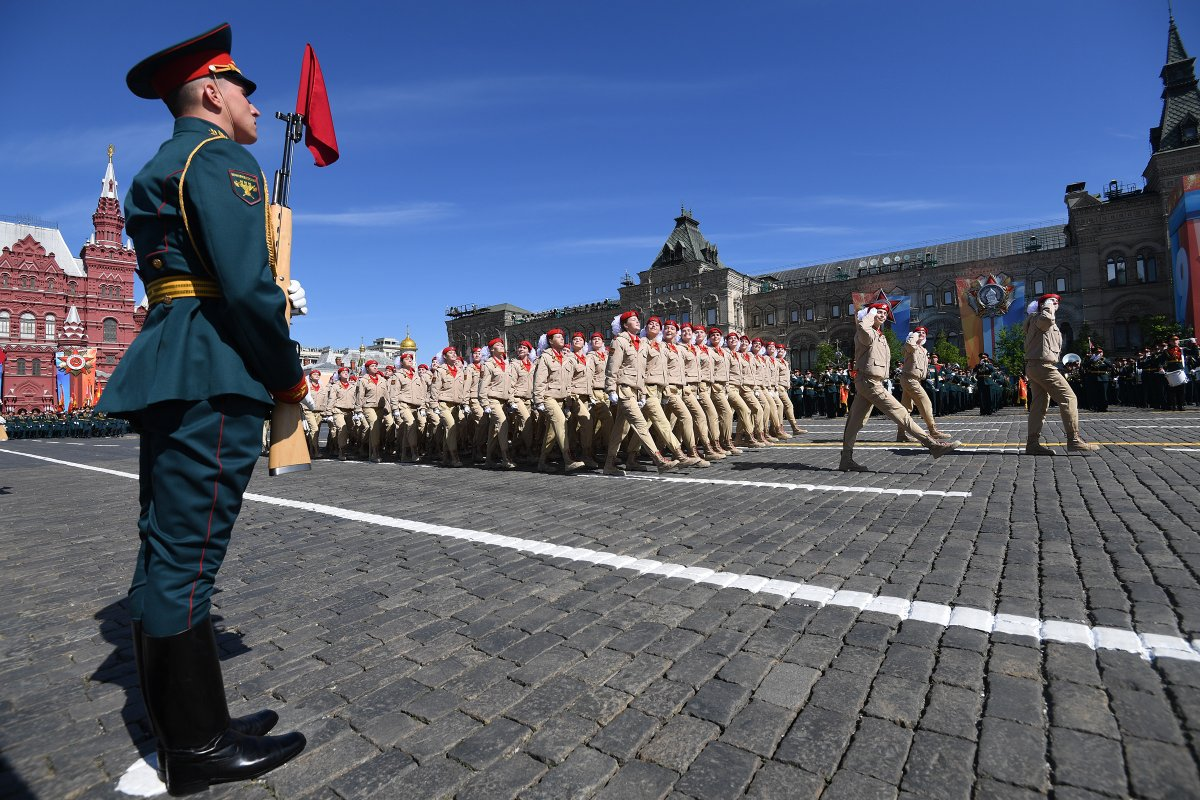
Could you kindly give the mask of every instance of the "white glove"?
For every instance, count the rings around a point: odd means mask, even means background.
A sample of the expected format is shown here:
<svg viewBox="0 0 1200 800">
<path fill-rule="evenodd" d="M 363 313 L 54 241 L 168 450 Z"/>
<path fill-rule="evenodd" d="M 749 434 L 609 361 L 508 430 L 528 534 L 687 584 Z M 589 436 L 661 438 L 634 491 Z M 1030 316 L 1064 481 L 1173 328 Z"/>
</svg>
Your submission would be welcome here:
<svg viewBox="0 0 1200 800">
<path fill-rule="evenodd" d="M 646 404 L 647 400 L 647 399 L 643 397 L 639 397 L 638 402 L 639 408 L 644 408 Z"/>
<path fill-rule="evenodd" d="M 755 398 L 759 398 L 760 397 L 760 393 L 757 389 L 753 391 L 753 394 Z"/>
<path fill-rule="evenodd" d="M 361 423 L 365 421 L 365 417 L 361 414 L 357 412 L 353 414 L 352 420 L 356 423 Z"/>
<path fill-rule="evenodd" d="M 546 407 L 544 403 L 538 403 L 536 407 L 537 411 L 541 412 L 545 412 L 546 411 Z"/>
<path fill-rule="evenodd" d="M 422 408 L 421 408 L 419 409 L 418 410 L 418 416 L 422 418 L 426 416 L 426 409 Z"/>
<path fill-rule="evenodd" d="M 308 310 L 305 292 L 300 282 L 296 280 L 291 280 L 288 289 L 288 298 L 292 308 L 292 314 L 300 316 L 307 315 Z"/>
<path fill-rule="evenodd" d="M 311 432 L 311 428 L 307 419 L 302 420 L 302 424 L 303 430 L 307 433 Z"/>
<path fill-rule="evenodd" d="M 465 403 L 461 405 L 461 410 L 465 415 L 470 415 L 471 411 L 469 404 Z"/>
<path fill-rule="evenodd" d="M 518 404 L 515 402 L 511 402 L 508 404 L 511 411 L 518 411 Z"/>
<path fill-rule="evenodd" d="M 1053 311 L 1056 311 L 1058 307 L 1058 302 L 1051 298 L 1044 301 L 1041 307 L 1044 309 L 1049 309 Z"/>
<path fill-rule="evenodd" d="M 906 340 L 909 345 L 917 346 L 920 342 L 921 334 L 918 332 L 913 332 L 908 335 Z"/>
<path fill-rule="evenodd" d="M 483 414 L 488 415 L 490 415 L 492 412 L 490 405 L 489 406 L 485 406 L 483 409 Z"/>
<path fill-rule="evenodd" d="M 316 409 L 316 404 L 313 398 L 311 393 L 307 393 L 301 401 L 301 404 L 307 409 L 315 411 Z"/>
<path fill-rule="evenodd" d="M 330 423 L 332 424 L 333 420 L 334 419 L 332 415 L 325 415 L 321 418 L 323 422 Z"/>
<path fill-rule="evenodd" d="M 619 397 L 617 392 L 609 392 L 609 399 L 611 404 L 615 405 L 619 403 Z"/>
<path fill-rule="evenodd" d="M 403 418 L 401 412 L 397 410 L 393 412 L 393 414 L 394 418 L 398 421 L 402 420 Z"/>
</svg>

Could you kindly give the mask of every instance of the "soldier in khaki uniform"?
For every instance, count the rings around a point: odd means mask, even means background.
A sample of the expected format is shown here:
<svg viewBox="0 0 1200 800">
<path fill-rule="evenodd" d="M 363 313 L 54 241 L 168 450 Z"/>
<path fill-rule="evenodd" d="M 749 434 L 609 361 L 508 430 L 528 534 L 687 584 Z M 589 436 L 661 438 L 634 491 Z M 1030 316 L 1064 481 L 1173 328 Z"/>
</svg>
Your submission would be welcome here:
<svg viewBox="0 0 1200 800">
<path fill-rule="evenodd" d="M 722 331 L 715 326 L 709 329 L 709 351 L 712 361 L 712 382 L 710 398 L 718 414 L 719 422 L 719 444 L 726 451 L 734 455 L 741 455 L 742 451 L 734 445 L 734 391 L 730 386 L 732 355 L 724 346 L 726 339 Z"/>
<path fill-rule="evenodd" d="M 1050 398 L 1058 403 L 1068 445 L 1068 452 L 1089 452 L 1099 450 L 1098 445 L 1084 441 L 1080 433 L 1076 395 L 1057 367 L 1062 345 L 1062 337 L 1055 318 L 1061 299 L 1058 294 L 1045 294 L 1029 304 L 1024 324 L 1026 371 L 1029 381 L 1029 413 L 1026 454 L 1037 455 L 1054 455 L 1053 449 L 1040 444 L 1041 431 Z"/>
<path fill-rule="evenodd" d="M 723 396 L 724 386 L 718 388 L 715 382 L 715 358 L 708 341 L 708 331 L 703 325 L 697 325 L 694 330 L 694 342 L 691 347 L 697 358 L 700 381 L 697 390 L 697 399 L 706 416 L 708 436 L 707 450 L 715 455 L 722 457 L 733 455 L 732 451 L 722 445 L 722 428 L 720 411 L 714 399 L 719 390 Z"/>
<path fill-rule="evenodd" d="M 347 452 L 349 433 L 354 413 L 356 388 L 354 383 L 350 381 L 350 369 L 344 366 L 339 368 L 336 380 L 331 381 L 327 388 L 322 406 L 329 415 L 332 426 L 331 436 L 335 439 L 338 459 L 342 461 L 347 460 Z"/>
<path fill-rule="evenodd" d="M 690 466 L 699 464 L 699 459 L 686 455 L 680 442 L 672 432 L 666 413 L 667 407 L 674 407 L 671 397 L 667 394 L 668 376 L 667 372 L 669 350 L 666 341 L 658 341 L 662 328 L 661 319 L 652 315 L 646 323 L 646 333 L 641 350 L 644 360 L 644 382 L 646 389 L 646 398 L 642 412 L 661 445 L 661 449 L 674 455 L 681 466 Z"/>
<path fill-rule="evenodd" d="M 694 342 L 695 332 L 690 323 L 683 323 L 680 330 L 680 340 L 679 350 L 683 365 L 683 400 L 692 418 L 695 440 L 698 445 L 702 446 L 709 460 L 721 460 L 727 456 L 715 443 L 714 437 L 709 427 L 709 414 L 701 398 L 702 384 L 702 372 L 708 369 L 702 361 L 701 352 Z M 715 419 L 715 408 L 712 415 Z"/>
<path fill-rule="evenodd" d="M 947 442 L 935 440 L 917 426 L 908 413 L 882 384 L 889 377 L 890 349 L 881 329 L 890 312 L 890 305 L 885 302 L 873 303 L 859 313 L 855 338 L 855 397 L 848 414 L 843 438 L 842 453 L 839 468 L 844 471 L 870 471 L 853 460 L 853 450 L 856 438 L 872 408 L 876 409 L 895 422 L 908 435 L 925 444 L 935 459 L 950 452 L 962 443 L 957 441 Z"/>
<path fill-rule="evenodd" d="M 758 438 L 756 416 L 761 416 L 761 409 L 756 413 L 755 408 L 757 404 L 753 397 L 753 391 L 747 382 L 749 369 L 748 360 L 741 351 L 741 337 L 732 329 L 726 337 L 727 348 L 728 378 L 726 397 L 737 418 L 737 437 L 744 446 L 759 447 L 768 444 Z"/>
<path fill-rule="evenodd" d="M 458 454 L 458 432 L 463 427 L 464 411 L 467 406 L 467 371 L 463 367 L 456 350 L 452 345 L 442 350 L 443 363 L 439 364 L 434 372 L 430 395 L 433 403 L 437 406 L 440 417 L 440 425 L 443 431 L 442 466 L 461 467 L 462 463 Z"/>
<path fill-rule="evenodd" d="M 383 419 L 388 410 L 387 383 L 383 375 L 379 373 L 378 362 L 372 359 L 366 362 L 367 373 L 356 385 L 355 412 L 365 420 L 369 446 L 369 458 L 372 463 L 379 463 L 381 459 L 381 443 L 384 423 Z"/>
<path fill-rule="evenodd" d="M 698 439 L 696 434 L 697 422 L 685 397 L 686 386 L 685 363 L 688 357 L 695 357 L 684 346 L 675 342 L 680 330 L 679 323 L 672 319 L 667 321 L 664 327 L 663 356 L 666 360 L 667 374 L 667 381 L 661 403 L 665 411 L 674 418 L 672 432 L 679 431 L 679 437 L 682 441 L 684 455 L 696 461 L 691 465 L 700 468 L 710 466 L 710 462 L 701 457 L 696 442 L 703 442 L 706 436 Z"/>
<path fill-rule="evenodd" d="M 903 391 L 901 403 L 905 410 L 911 412 L 914 406 L 923 420 L 927 430 L 932 437 L 945 440 L 950 436 L 938 430 L 932 411 L 932 405 L 922 383 L 928 372 L 929 356 L 925 346 L 928 332 L 924 326 L 917 326 L 909 335 L 903 347 L 903 360 L 901 368 L 900 383 Z M 910 441 L 902 429 L 897 429 L 897 442 Z"/>
<path fill-rule="evenodd" d="M 783 420 L 787 421 L 791 428 L 793 437 L 808 432 L 799 426 L 790 394 L 791 386 L 791 377 L 786 350 L 782 345 L 772 341 L 767 343 L 767 352 L 768 362 L 774 365 L 775 376 L 774 387 L 782 414 Z M 782 429 L 782 420 L 779 425 Z"/>
<path fill-rule="evenodd" d="M 315 460 L 318 456 L 319 429 L 322 421 L 323 409 L 322 402 L 325 388 L 322 384 L 320 370 L 313 369 L 308 372 L 308 394 L 302 402 L 302 407 L 305 435 L 311 458 Z"/>
<path fill-rule="evenodd" d="M 576 371 L 583 373 L 584 367 L 572 353 L 566 350 L 565 333 L 561 328 L 555 328 L 547 332 L 549 347 L 537 358 L 533 370 L 533 403 L 539 413 L 545 415 L 546 427 L 537 467 L 539 471 L 548 471 L 547 459 L 557 443 L 563 458 L 563 473 L 572 472 L 585 467 L 584 463 L 572 457 L 567 434 L 566 416 L 563 406 L 571 395 L 571 388 Z"/>
<path fill-rule="evenodd" d="M 570 354 L 576 361 L 578 365 L 572 376 L 569 401 L 573 408 L 568 423 L 568 431 L 572 444 L 572 451 L 590 470 L 599 468 L 594 456 L 594 444 L 595 418 L 592 410 L 595 404 L 592 394 L 593 369 L 589 361 L 584 334 L 580 331 L 572 333 Z"/>
<path fill-rule="evenodd" d="M 469 429 L 471 433 L 471 456 L 474 463 L 482 460 L 490 426 L 488 417 L 484 413 L 484 407 L 478 396 L 478 389 L 484 356 L 484 350 L 480 347 L 473 347 L 471 355 L 471 362 L 465 366 L 466 382 L 465 390 L 468 400 L 467 414 L 470 421 Z"/>
<path fill-rule="evenodd" d="M 517 348 L 517 357 L 511 361 L 508 373 L 512 383 L 510 430 L 514 455 L 518 455 L 526 462 L 531 462 L 533 458 L 534 421 L 533 416 L 533 386 L 532 375 L 533 363 L 531 358 L 534 348 L 530 342 L 522 341 Z"/>
<path fill-rule="evenodd" d="M 591 337 L 591 350 L 587 355 L 587 364 L 590 372 L 589 376 L 592 402 L 591 413 L 594 422 L 593 433 L 593 444 L 598 440 L 601 448 L 605 448 L 615 426 L 614 409 L 605 390 L 605 373 L 607 364 L 608 352 L 603 336 L 600 332 L 592 332 Z M 585 454 L 585 464 L 588 457 L 593 457 L 593 450 L 588 450 Z"/>
<path fill-rule="evenodd" d="M 398 426 L 398 458 L 402 463 L 410 457 L 416 457 L 419 441 L 419 429 L 418 418 L 422 413 L 426 398 L 424 383 L 418 372 L 414 367 L 415 355 L 410 352 L 401 353 L 401 365 L 390 386 L 389 399 L 389 411 Z"/>
<path fill-rule="evenodd" d="M 605 374 L 605 390 L 611 402 L 617 409 L 608 443 L 604 473 L 608 475 L 620 475 L 615 465 L 618 452 L 626 431 L 631 426 L 641 447 L 650 453 L 659 471 L 668 471 L 678 463 L 663 456 L 650 433 L 650 427 L 642 413 L 641 403 L 645 397 L 645 357 L 642 351 L 646 344 L 640 337 L 640 321 L 635 311 L 630 310 L 621 314 L 618 322 L 622 329 L 613 340 L 607 359 Z M 627 455 L 627 467 L 637 469 L 638 443 L 631 443 L 630 451 Z"/>
<path fill-rule="evenodd" d="M 782 429 L 782 408 L 777 402 L 777 397 L 774 391 L 775 373 L 774 364 L 767 361 L 765 342 L 756 336 L 751 342 L 750 355 L 755 364 L 754 372 L 755 378 L 755 392 L 763 410 L 763 427 L 759 433 L 769 441 L 775 440 L 780 441 L 786 438 Z"/>
<path fill-rule="evenodd" d="M 508 438 L 509 426 L 508 407 L 512 400 L 513 380 L 510 373 L 514 366 L 508 363 L 504 342 L 498 337 L 488 342 L 492 357 L 482 364 L 476 395 L 484 410 L 484 414 L 489 420 L 488 440 L 485 449 L 484 467 L 500 466 L 505 469 L 515 469 L 517 465 L 510 459 Z M 498 465 L 493 459 L 493 453 L 498 453 L 500 457 Z"/>
</svg>

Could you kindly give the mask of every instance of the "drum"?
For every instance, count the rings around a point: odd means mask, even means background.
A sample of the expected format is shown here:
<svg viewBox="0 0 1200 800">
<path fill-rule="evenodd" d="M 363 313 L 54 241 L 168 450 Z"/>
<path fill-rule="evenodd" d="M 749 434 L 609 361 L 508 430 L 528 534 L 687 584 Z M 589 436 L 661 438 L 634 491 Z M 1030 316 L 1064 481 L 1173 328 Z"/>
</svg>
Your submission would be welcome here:
<svg viewBox="0 0 1200 800">
<path fill-rule="evenodd" d="M 1170 371 L 1165 373 L 1168 385 L 1172 387 L 1178 387 L 1188 382 L 1188 378 L 1185 370 L 1181 369 L 1179 370 Z"/>
</svg>

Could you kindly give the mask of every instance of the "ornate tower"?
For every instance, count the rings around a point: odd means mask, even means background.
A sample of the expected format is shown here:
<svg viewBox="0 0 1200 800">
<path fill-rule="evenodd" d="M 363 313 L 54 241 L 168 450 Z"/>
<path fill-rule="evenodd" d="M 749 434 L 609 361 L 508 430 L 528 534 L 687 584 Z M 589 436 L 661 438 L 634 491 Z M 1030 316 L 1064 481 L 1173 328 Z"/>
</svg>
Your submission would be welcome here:
<svg viewBox="0 0 1200 800">
<path fill-rule="evenodd" d="M 1162 92 L 1163 106 L 1159 126 L 1150 130 L 1150 144 L 1154 153 L 1177 149 L 1200 144 L 1197 127 L 1200 122 L 1200 94 L 1197 90 L 1197 80 L 1194 68 L 1196 58 L 1188 56 L 1172 16 L 1169 26 L 1166 62 L 1159 75 L 1164 87 Z"/>
</svg>

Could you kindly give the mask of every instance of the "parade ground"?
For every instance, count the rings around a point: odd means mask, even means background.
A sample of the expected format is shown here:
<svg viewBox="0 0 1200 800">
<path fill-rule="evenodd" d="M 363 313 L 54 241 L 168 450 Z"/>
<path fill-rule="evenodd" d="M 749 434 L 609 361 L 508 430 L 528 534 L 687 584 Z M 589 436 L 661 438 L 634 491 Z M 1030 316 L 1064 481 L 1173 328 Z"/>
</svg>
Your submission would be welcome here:
<svg viewBox="0 0 1200 800">
<path fill-rule="evenodd" d="M 843 420 L 808 420 L 808 434 L 697 470 L 612 477 L 319 460 L 310 472 L 271 479 L 260 461 L 217 583 L 214 612 L 231 713 L 277 709 L 280 731 L 301 730 L 310 742 L 301 756 L 262 779 L 211 790 L 212 797 L 269 798 L 762 798 L 1181 797 L 1200 797 L 1200 534 L 1200 414 L 1123 410 L 1082 416 L 1084 438 L 1103 445 L 1097 454 L 1068 456 L 1053 408 L 1043 437 L 1057 457 L 1023 456 L 1025 417 L 1020 409 L 943 418 L 939 422 L 966 446 L 936 461 L 916 446 L 895 444 L 891 423 L 873 417 L 855 454 L 872 474 L 837 472 Z M 0 797 L 119 798 L 162 793 L 153 772 L 154 749 L 134 667 L 125 594 L 136 550 L 138 438 L 25 440 L 0 443 Z"/>
</svg>

